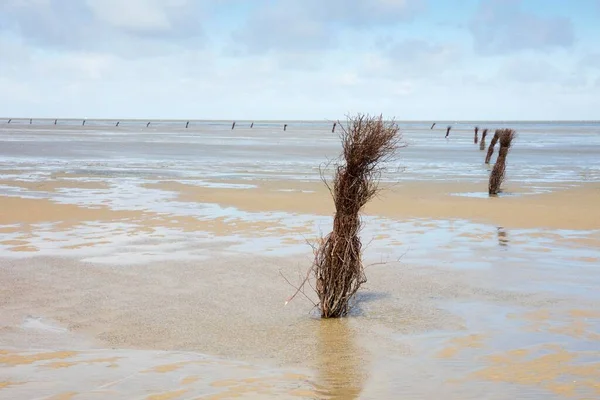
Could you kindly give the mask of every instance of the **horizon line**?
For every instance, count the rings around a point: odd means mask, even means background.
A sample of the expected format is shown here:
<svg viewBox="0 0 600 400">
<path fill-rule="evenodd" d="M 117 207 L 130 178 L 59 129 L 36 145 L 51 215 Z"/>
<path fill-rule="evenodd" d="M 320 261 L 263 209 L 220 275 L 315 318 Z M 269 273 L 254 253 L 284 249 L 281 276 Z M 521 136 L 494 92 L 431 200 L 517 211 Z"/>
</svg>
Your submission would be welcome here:
<svg viewBox="0 0 600 400">
<path fill-rule="evenodd" d="M 10 120 L 15 121 L 26 120 L 47 120 L 52 121 L 56 120 L 69 121 L 115 121 L 168 122 L 184 122 L 188 121 L 201 122 L 339 122 L 347 121 L 347 118 L 341 119 L 245 119 L 227 119 L 223 118 L 215 119 L 195 119 L 175 118 L 171 119 L 151 118 L 141 118 L 137 117 L 133 118 L 112 118 L 97 117 L 93 118 L 77 117 L 0 117 L 0 120 Z M 534 119 L 530 120 L 526 119 L 458 119 L 454 120 L 448 119 L 408 119 L 384 118 L 385 121 L 406 122 L 450 122 L 454 123 L 475 122 L 496 122 L 509 123 L 513 122 L 517 123 L 532 122 L 577 122 L 600 123 L 600 120 L 584 119 Z"/>
</svg>

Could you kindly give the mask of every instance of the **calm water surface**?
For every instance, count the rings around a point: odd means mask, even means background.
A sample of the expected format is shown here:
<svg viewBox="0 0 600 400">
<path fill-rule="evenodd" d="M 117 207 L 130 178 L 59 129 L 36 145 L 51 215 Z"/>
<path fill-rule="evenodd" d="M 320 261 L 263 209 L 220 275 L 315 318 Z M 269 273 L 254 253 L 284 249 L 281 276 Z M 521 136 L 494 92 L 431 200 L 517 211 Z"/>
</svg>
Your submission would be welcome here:
<svg viewBox="0 0 600 400">
<path fill-rule="evenodd" d="M 338 135 L 331 132 L 331 123 L 310 121 L 256 122 L 251 130 L 249 121 L 239 121 L 233 131 L 229 121 L 193 121 L 185 128 L 186 121 L 153 121 L 148 128 L 145 121 L 121 121 L 118 128 L 115 121 L 87 121 L 85 126 L 78 120 L 59 120 L 55 126 L 51 120 L 14 120 L 10 124 L 0 121 L 0 172 L 10 170 L 25 170 L 29 179 L 41 178 L 56 171 L 103 176 L 124 176 L 155 179 L 195 177 L 232 179 L 267 178 L 317 180 L 319 165 L 338 156 L 340 148 Z M 485 155 L 473 141 L 473 127 L 494 129 L 508 127 L 515 129 L 519 133 L 508 161 L 508 180 L 521 183 L 540 183 L 591 182 L 600 180 L 600 122 L 527 122 L 513 123 L 491 122 L 439 122 L 433 130 L 430 122 L 400 122 L 406 144 L 384 178 L 391 180 L 438 180 L 479 181 L 487 179 L 489 172 L 483 162 Z M 448 139 L 444 138 L 447 125 L 454 127 Z M 283 131 L 283 124 L 288 124 L 287 131 Z"/>
</svg>

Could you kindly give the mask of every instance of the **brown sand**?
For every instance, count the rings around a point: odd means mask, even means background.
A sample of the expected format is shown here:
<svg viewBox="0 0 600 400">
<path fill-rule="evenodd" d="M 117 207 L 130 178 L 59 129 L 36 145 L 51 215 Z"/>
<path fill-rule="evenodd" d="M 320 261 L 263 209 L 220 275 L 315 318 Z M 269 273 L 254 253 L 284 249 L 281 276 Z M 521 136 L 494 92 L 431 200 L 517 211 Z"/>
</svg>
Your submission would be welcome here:
<svg viewBox="0 0 600 400">
<path fill-rule="evenodd" d="M 576 360 L 582 354 L 569 352 L 569 366 L 553 356 L 529 362 L 516 356 L 523 352 L 517 347 L 510 361 L 482 358 L 493 350 L 490 340 L 503 333 L 495 330 L 474 334 L 465 332 L 464 319 L 437 308 L 438 302 L 470 301 L 515 307 L 538 307 L 552 303 L 554 308 L 511 316 L 516 320 L 549 322 L 536 329 L 541 334 L 562 326 L 560 333 L 600 342 L 600 338 L 591 336 L 593 325 L 579 322 L 600 317 L 591 307 L 569 308 L 571 302 L 536 294 L 520 294 L 496 288 L 511 284 L 503 276 L 515 276 L 518 270 L 508 266 L 492 276 L 488 285 L 481 278 L 490 274 L 438 270 L 429 268 L 427 272 L 391 264 L 372 269 L 361 307 L 368 307 L 370 317 L 359 315 L 347 320 L 323 321 L 305 316 L 311 305 L 301 299 L 284 306 L 283 302 L 293 290 L 277 275 L 280 268 L 288 276 L 294 276 L 301 259 L 264 259 L 254 255 L 240 258 L 224 257 L 205 263 L 155 264 L 123 268 L 98 266 L 61 259 L 43 258 L 8 262 L 0 261 L 0 281 L 7 283 L 0 292 L 2 339 L 3 346 L 18 347 L 23 345 L 24 336 L 18 326 L 27 314 L 40 315 L 58 322 L 71 331 L 94 339 L 95 346 L 115 348 L 134 348 L 196 351 L 274 365 L 310 367 L 317 371 L 318 397 L 356 398 L 374 372 L 372 364 L 385 362 L 387 370 L 411 379 L 411 391 L 427 390 L 428 381 L 411 370 L 415 358 L 429 366 L 429 375 L 445 380 L 453 376 L 470 382 L 474 379 L 536 386 L 539 379 L 544 379 L 544 388 L 556 393 L 564 376 L 585 377 L 587 381 L 600 378 L 600 373 L 592 367 L 580 367 Z M 27 356 L 0 354 L 0 365 L 21 365 L 47 359 L 47 369 L 76 368 L 69 359 L 78 353 L 71 351 L 56 351 Z M 427 353 L 412 353 L 410 335 L 440 330 L 463 332 L 428 357 Z M 473 359 L 465 358 L 468 350 L 482 356 L 481 369 L 471 377 L 463 367 L 473 366 Z M 98 364 L 108 367 L 119 361 L 110 357 L 97 357 L 86 361 L 89 365 Z M 183 363 L 161 365 L 155 372 L 169 373 L 183 368 Z M 64 347 L 77 349 L 77 342 L 65 337 Z M 540 375 L 534 382 L 528 379 L 531 369 Z M 239 390 L 253 390 L 254 386 L 240 383 Z M 44 334 L 32 343 L 44 347 Z M 435 360 L 453 360 L 447 367 Z M 575 388 L 591 388 L 587 382 Z M 377 292 L 370 292 L 368 287 L 377 287 Z M 393 362 L 389 355 L 401 358 Z M 403 334 L 404 340 L 392 339 Z"/>
<path fill-rule="evenodd" d="M 167 215 L 148 211 L 132 210 L 113 210 L 105 206 L 90 208 L 69 204 L 56 203 L 48 199 L 35 199 L 12 197 L 0 197 L 0 209 L 9 211 L 0 213 L 0 225 L 15 225 L 11 227 L 3 227 L 1 231 L 6 233 L 19 232 L 25 234 L 33 232 L 32 224 L 47 223 L 56 223 L 55 230 L 60 231 L 68 230 L 84 222 L 125 222 L 140 225 L 139 230 L 151 233 L 158 227 L 176 228 L 185 231 L 205 231 L 220 235 L 240 234 L 247 237 L 266 234 L 264 230 L 268 229 L 272 232 L 287 233 L 296 232 L 306 234 L 312 234 L 310 227 L 289 228 L 275 222 L 255 222 L 232 218 L 223 218 L 201 219 L 189 216 Z M 20 241 L 8 242 L 3 244 L 23 245 L 28 242 Z"/>
<path fill-rule="evenodd" d="M 93 189 L 105 189 L 109 188 L 109 184 L 105 182 L 99 181 L 89 182 L 91 181 L 63 180 L 50 180 L 42 182 L 35 181 L 9 180 L 0 180 L 0 185 L 3 185 L 17 187 L 33 191 L 48 192 L 54 192 L 64 188 L 72 188 L 92 190 Z"/>
<path fill-rule="evenodd" d="M 600 185 L 588 184 L 575 188 L 567 188 L 551 193 L 506 197 L 499 199 L 453 196 L 452 193 L 462 193 L 480 191 L 479 187 L 469 184 L 425 183 L 408 183 L 387 188 L 380 196 L 367 205 L 366 214 L 400 219 L 413 218 L 446 219 L 466 219 L 478 222 L 498 224 L 510 228 L 600 229 Z M 216 203 L 226 206 L 231 206 L 246 211 L 279 211 L 323 215 L 332 215 L 333 205 L 328 192 L 322 183 L 260 182 L 253 182 L 261 185 L 255 189 L 216 189 L 177 183 L 166 183 L 147 185 L 151 187 L 178 192 L 180 201 Z M 573 207 L 573 198 L 577 198 L 577 207 Z M 279 191 L 292 188 L 295 192 Z M 313 191 L 305 194 L 299 190 Z"/>
<path fill-rule="evenodd" d="M 600 376 L 600 363 L 587 363 L 583 365 L 573 363 L 577 358 L 585 354 L 566 351 L 559 346 L 543 346 L 545 350 L 550 350 L 549 354 L 533 357 L 526 357 L 531 349 L 525 349 L 489 356 L 490 365 L 474 374 L 475 378 L 483 379 L 498 382 L 507 382 L 524 386 L 541 386 L 553 393 L 567 397 L 573 397 L 580 390 L 584 388 L 595 394 L 600 396 L 600 386 L 597 381 Z M 597 356 L 597 352 L 590 352 L 593 357 Z"/>
<path fill-rule="evenodd" d="M 594 183 L 572 188 L 566 187 L 551 193 L 511 196 L 497 199 L 456 196 L 451 194 L 481 191 L 479 187 L 473 184 L 426 183 L 402 183 L 385 189 L 380 196 L 367 206 L 366 213 L 396 219 L 416 218 L 439 219 L 467 219 L 476 222 L 491 223 L 511 228 L 600 229 L 600 185 Z M 177 192 L 181 201 L 219 204 L 223 206 L 232 206 L 244 211 L 255 212 L 281 211 L 300 214 L 333 215 L 333 205 L 328 192 L 322 183 L 271 181 L 256 181 L 259 187 L 255 189 L 233 189 L 209 188 L 173 182 L 145 185 L 148 187 Z M 105 206 L 91 208 L 65 204 L 59 204 L 43 199 L 25 199 L 13 197 L 0 197 L 0 221 L 0 225 L 15 224 L 31 224 L 43 222 L 60 222 L 65 225 L 86 221 L 141 221 L 147 226 L 173 226 L 172 218 L 167 218 L 163 215 L 143 210 L 112 210 Z M 209 222 L 190 217 L 177 216 L 178 224 L 185 230 L 202 230 L 226 234 L 232 232 L 232 225 L 216 219 Z M 258 223 L 245 227 L 259 232 L 265 227 Z M 43 184 L 49 189 L 65 183 L 56 181 Z M 4 184 L 20 185 L 24 182 L 5 181 Z M 517 193 L 527 190 L 516 186 L 513 190 Z M 573 207 L 573 198 L 577 198 L 577 207 Z M 244 231 L 239 226 L 234 231 Z M 84 186 L 86 182 L 75 182 Z"/>
</svg>

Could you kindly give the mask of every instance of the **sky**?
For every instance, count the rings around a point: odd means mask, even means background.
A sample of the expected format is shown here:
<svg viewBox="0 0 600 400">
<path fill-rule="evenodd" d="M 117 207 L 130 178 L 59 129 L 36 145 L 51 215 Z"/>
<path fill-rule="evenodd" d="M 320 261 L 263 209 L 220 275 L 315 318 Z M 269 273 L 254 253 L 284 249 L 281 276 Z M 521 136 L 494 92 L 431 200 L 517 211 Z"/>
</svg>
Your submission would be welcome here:
<svg viewBox="0 0 600 400">
<path fill-rule="evenodd" d="M 355 113 L 381 114 L 403 120 L 600 120 L 600 0 L 180 0 L 0 0 L 0 117 L 91 118 L 214 119 L 280 120 L 285 119 L 333 120 Z"/>
</svg>

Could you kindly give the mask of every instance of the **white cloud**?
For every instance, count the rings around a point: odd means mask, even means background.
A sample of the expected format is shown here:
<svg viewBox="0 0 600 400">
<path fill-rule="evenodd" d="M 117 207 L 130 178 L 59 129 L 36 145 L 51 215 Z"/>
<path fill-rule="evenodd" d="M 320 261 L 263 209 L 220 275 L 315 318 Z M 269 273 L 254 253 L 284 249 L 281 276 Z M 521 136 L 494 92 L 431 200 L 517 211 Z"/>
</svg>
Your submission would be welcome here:
<svg viewBox="0 0 600 400">
<path fill-rule="evenodd" d="M 96 18 L 101 21 L 105 22 L 112 26 L 129 30 L 138 31 L 168 31 L 172 26 L 166 11 L 166 7 L 172 6 L 171 2 L 152 0 L 130 0 L 126 1 L 116 0 L 86 0 L 87 4 Z M 179 1 L 177 5 L 181 6 L 186 3 Z"/>
<path fill-rule="evenodd" d="M 91 0 L 79 1 L 51 0 L 13 0 L 6 2 L 0 2 L 0 35 L 17 35 L 25 42 L 40 48 L 73 51 L 101 51 L 130 56 L 143 55 L 154 55 L 171 51 L 177 48 L 201 48 L 205 41 L 205 34 L 203 27 L 205 3 L 188 0 Z"/>
<path fill-rule="evenodd" d="M 535 50 L 546 50 L 571 47 L 575 41 L 574 27 L 571 20 L 562 16 L 550 17 L 544 17 L 521 10 L 522 0 L 482 0 L 479 8 L 471 20 L 469 25 L 474 41 L 475 50 L 484 55 L 501 54 L 530 49 Z"/>
<path fill-rule="evenodd" d="M 484 4 L 494 12 L 489 15 L 477 10 L 478 23 L 494 24 L 490 30 L 480 24 L 483 56 L 463 44 L 471 37 L 468 30 L 440 28 L 438 22 L 419 18 L 426 8 L 423 0 L 333 0 L 321 3 L 316 0 L 202 0 L 134 0 L 122 3 L 116 0 L 0 0 L 0 92 L 11 94 L 0 98 L 2 114 L 32 116 L 191 118 L 342 118 L 346 112 L 382 113 L 404 119 L 437 118 L 527 118 L 592 115 L 600 102 L 591 95 L 597 94 L 598 58 L 592 49 L 579 45 L 569 49 L 569 57 L 551 57 L 570 43 L 552 30 L 557 20 L 522 11 L 517 0 L 508 0 L 506 9 L 497 2 L 486 0 Z M 513 44 L 512 28 L 536 30 L 523 32 L 522 43 Z M 518 10 L 514 21 L 497 20 L 505 10 Z M 536 105 L 536 97 L 545 101 Z"/>
<path fill-rule="evenodd" d="M 375 27 L 394 25 L 409 21 L 425 9 L 423 0 L 305 0 L 301 1 L 261 2 L 241 27 L 233 33 L 234 41 L 249 53 L 263 53 L 271 51 L 308 50 L 325 50 L 336 46 L 341 32 L 354 29 L 362 30 Z"/>
</svg>

